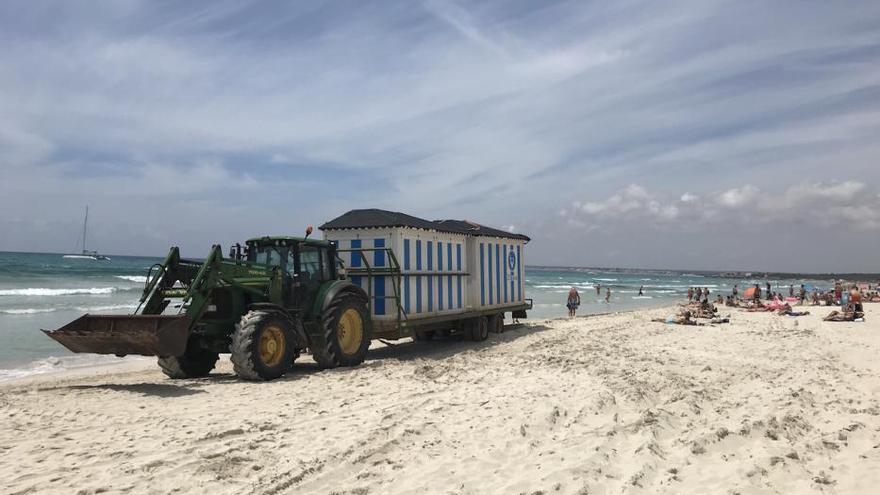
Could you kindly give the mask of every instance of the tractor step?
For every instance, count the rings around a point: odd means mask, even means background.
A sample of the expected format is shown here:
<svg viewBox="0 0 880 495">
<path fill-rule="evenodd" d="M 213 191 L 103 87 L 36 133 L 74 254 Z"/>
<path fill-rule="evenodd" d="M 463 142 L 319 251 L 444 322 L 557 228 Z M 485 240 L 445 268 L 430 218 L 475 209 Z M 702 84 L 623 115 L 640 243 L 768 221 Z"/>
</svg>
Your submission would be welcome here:
<svg viewBox="0 0 880 495">
<path fill-rule="evenodd" d="M 43 332 L 75 353 L 113 354 L 119 356 L 131 354 L 166 357 L 183 355 L 185 351 L 189 332 L 190 320 L 186 315 L 91 315 L 87 314 L 54 331 L 43 330 Z"/>
</svg>

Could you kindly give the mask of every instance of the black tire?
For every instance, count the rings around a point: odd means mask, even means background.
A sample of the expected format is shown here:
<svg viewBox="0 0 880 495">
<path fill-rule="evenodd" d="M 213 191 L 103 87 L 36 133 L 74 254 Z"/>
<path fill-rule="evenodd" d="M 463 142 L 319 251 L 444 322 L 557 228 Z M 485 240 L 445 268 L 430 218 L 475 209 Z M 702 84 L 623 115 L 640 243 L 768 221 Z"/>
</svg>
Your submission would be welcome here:
<svg viewBox="0 0 880 495">
<path fill-rule="evenodd" d="M 466 325 L 466 337 L 471 340 L 476 342 L 485 341 L 488 337 L 489 330 L 488 319 L 485 316 L 469 319 Z"/>
<path fill-rule="evenodd" d="M 503 312 L 499 314 L 491 315 L 488 320 L 488 327 L 490 332 L 499 334 L 504 332 L 504 317 Z"/>
<path fill-rule="evenodd" d="M 435 335 L 435 330 L 415 330 L 412 338 L 416 341 L 430 341 L 434 339 Z"/>
<path fill-rule="evenodd" d="M 316 343 L 311 350 L 314 359 L 321 367 L 326 369 L 341 366 L 355 366 L 361 364 L 365 359 L 372 337 L 372 326 L 370 316 L 364 299 L 352 293 L 341 293 L 335 298 L 322 313 L 321 320 L 321 326 L 324 337 L 324 343 Z M 360 320 L 360 337 L 357 341 L 357 330 L 353 328 L 348 330 L 346 321 L 357 326 L 357 321 L 348 321 L 354 319 Z M 345 336 L 349 332 L 353 332 L 353 340 L 348 341 Z"/>
<path fill-rule="evenodd" d="M 190 342 L 183 356 L 160 357 L 157 362 L 164 374 L 173 379 L 198 378 L 207 376 L 214 368 L 219 357 L 218 353 L 205 350 L 198 347 Z"/>
<path fill-rule="evenodd" d="M 233 334 L 230 349 L 234 372 L 242 379 L 251 380 L 270 380 L 282 376 L 290 369 L 296 356 L 295 339 L 290 321 L 280 314 L 270 311 L 253 310 L 243 315 Z"/>
</svg>

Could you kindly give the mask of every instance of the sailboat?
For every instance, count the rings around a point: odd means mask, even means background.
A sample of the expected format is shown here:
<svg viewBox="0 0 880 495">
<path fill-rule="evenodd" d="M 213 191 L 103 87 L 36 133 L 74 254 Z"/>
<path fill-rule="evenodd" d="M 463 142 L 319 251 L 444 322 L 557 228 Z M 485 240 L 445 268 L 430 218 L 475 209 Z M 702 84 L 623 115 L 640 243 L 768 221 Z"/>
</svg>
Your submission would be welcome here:
<svg viewBox="0 0 880 495">
<path fill-rule="evenodd" d="M 88 216 L 88 206 L 86 206 L 82 237 L 82 249 L 80 254 L 67 254 L 63 255 L 63 258 L 72 259 L 89 259 L 99 261 L 110 261 L 109 257 L 100 254 L 96 251 L 90 251 L 86 249 L 87 228 Z"/>
</svg>

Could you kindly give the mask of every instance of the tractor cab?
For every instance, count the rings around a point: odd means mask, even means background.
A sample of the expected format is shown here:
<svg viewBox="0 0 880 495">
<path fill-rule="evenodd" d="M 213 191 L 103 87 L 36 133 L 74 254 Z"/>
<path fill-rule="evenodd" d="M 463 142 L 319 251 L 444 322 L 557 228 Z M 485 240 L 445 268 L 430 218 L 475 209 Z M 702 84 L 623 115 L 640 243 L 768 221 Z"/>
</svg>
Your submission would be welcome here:
<svg viewBox="0 0 880 495">
<path fill-rule="evenodd" d="M 248 240 L 246 244 L 246 258 L 249 263 L 277 266 L 282 270 L 284 282 L 284 306 L 300 308 L 308 306 L 323 283 L 337 279 L 337 258 L 334 244 L 326 241 L 295 237 L 262 237 Z"/>
</svg>

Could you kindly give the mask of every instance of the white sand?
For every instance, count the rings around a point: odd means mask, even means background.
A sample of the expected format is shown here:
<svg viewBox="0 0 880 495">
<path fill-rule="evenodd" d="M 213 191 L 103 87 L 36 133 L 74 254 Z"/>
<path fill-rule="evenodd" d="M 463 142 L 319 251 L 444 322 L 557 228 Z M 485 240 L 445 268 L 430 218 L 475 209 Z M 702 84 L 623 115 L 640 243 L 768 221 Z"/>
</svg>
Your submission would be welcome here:
<svg viewBox="0 0 880 495">
<path fill-rule="evenodd" d="M 669 312 L 662 310 L 555 321 L 491 336 L 486 343 L 443 341 L 375 349 L 362 367 L 319 372 L 307 356 L 286 379 L 265 383 L 240 382 L 232 376 L 227 360 L 209 379 L 171 381 L 155 369 L 37 378 L 0 385 L 0 493 L 342 493 L 361 494 L 432 493 L 590 493 L 878 493 L 880 485 L 880 306 L 869 307 L 867 323 L 825 323 L 818 320 L 828 308 L 809 308 L 817 314 L 803 319 L 733 311 L 733 324 L 694 328 L 648 322 Z"/>
</svg>

